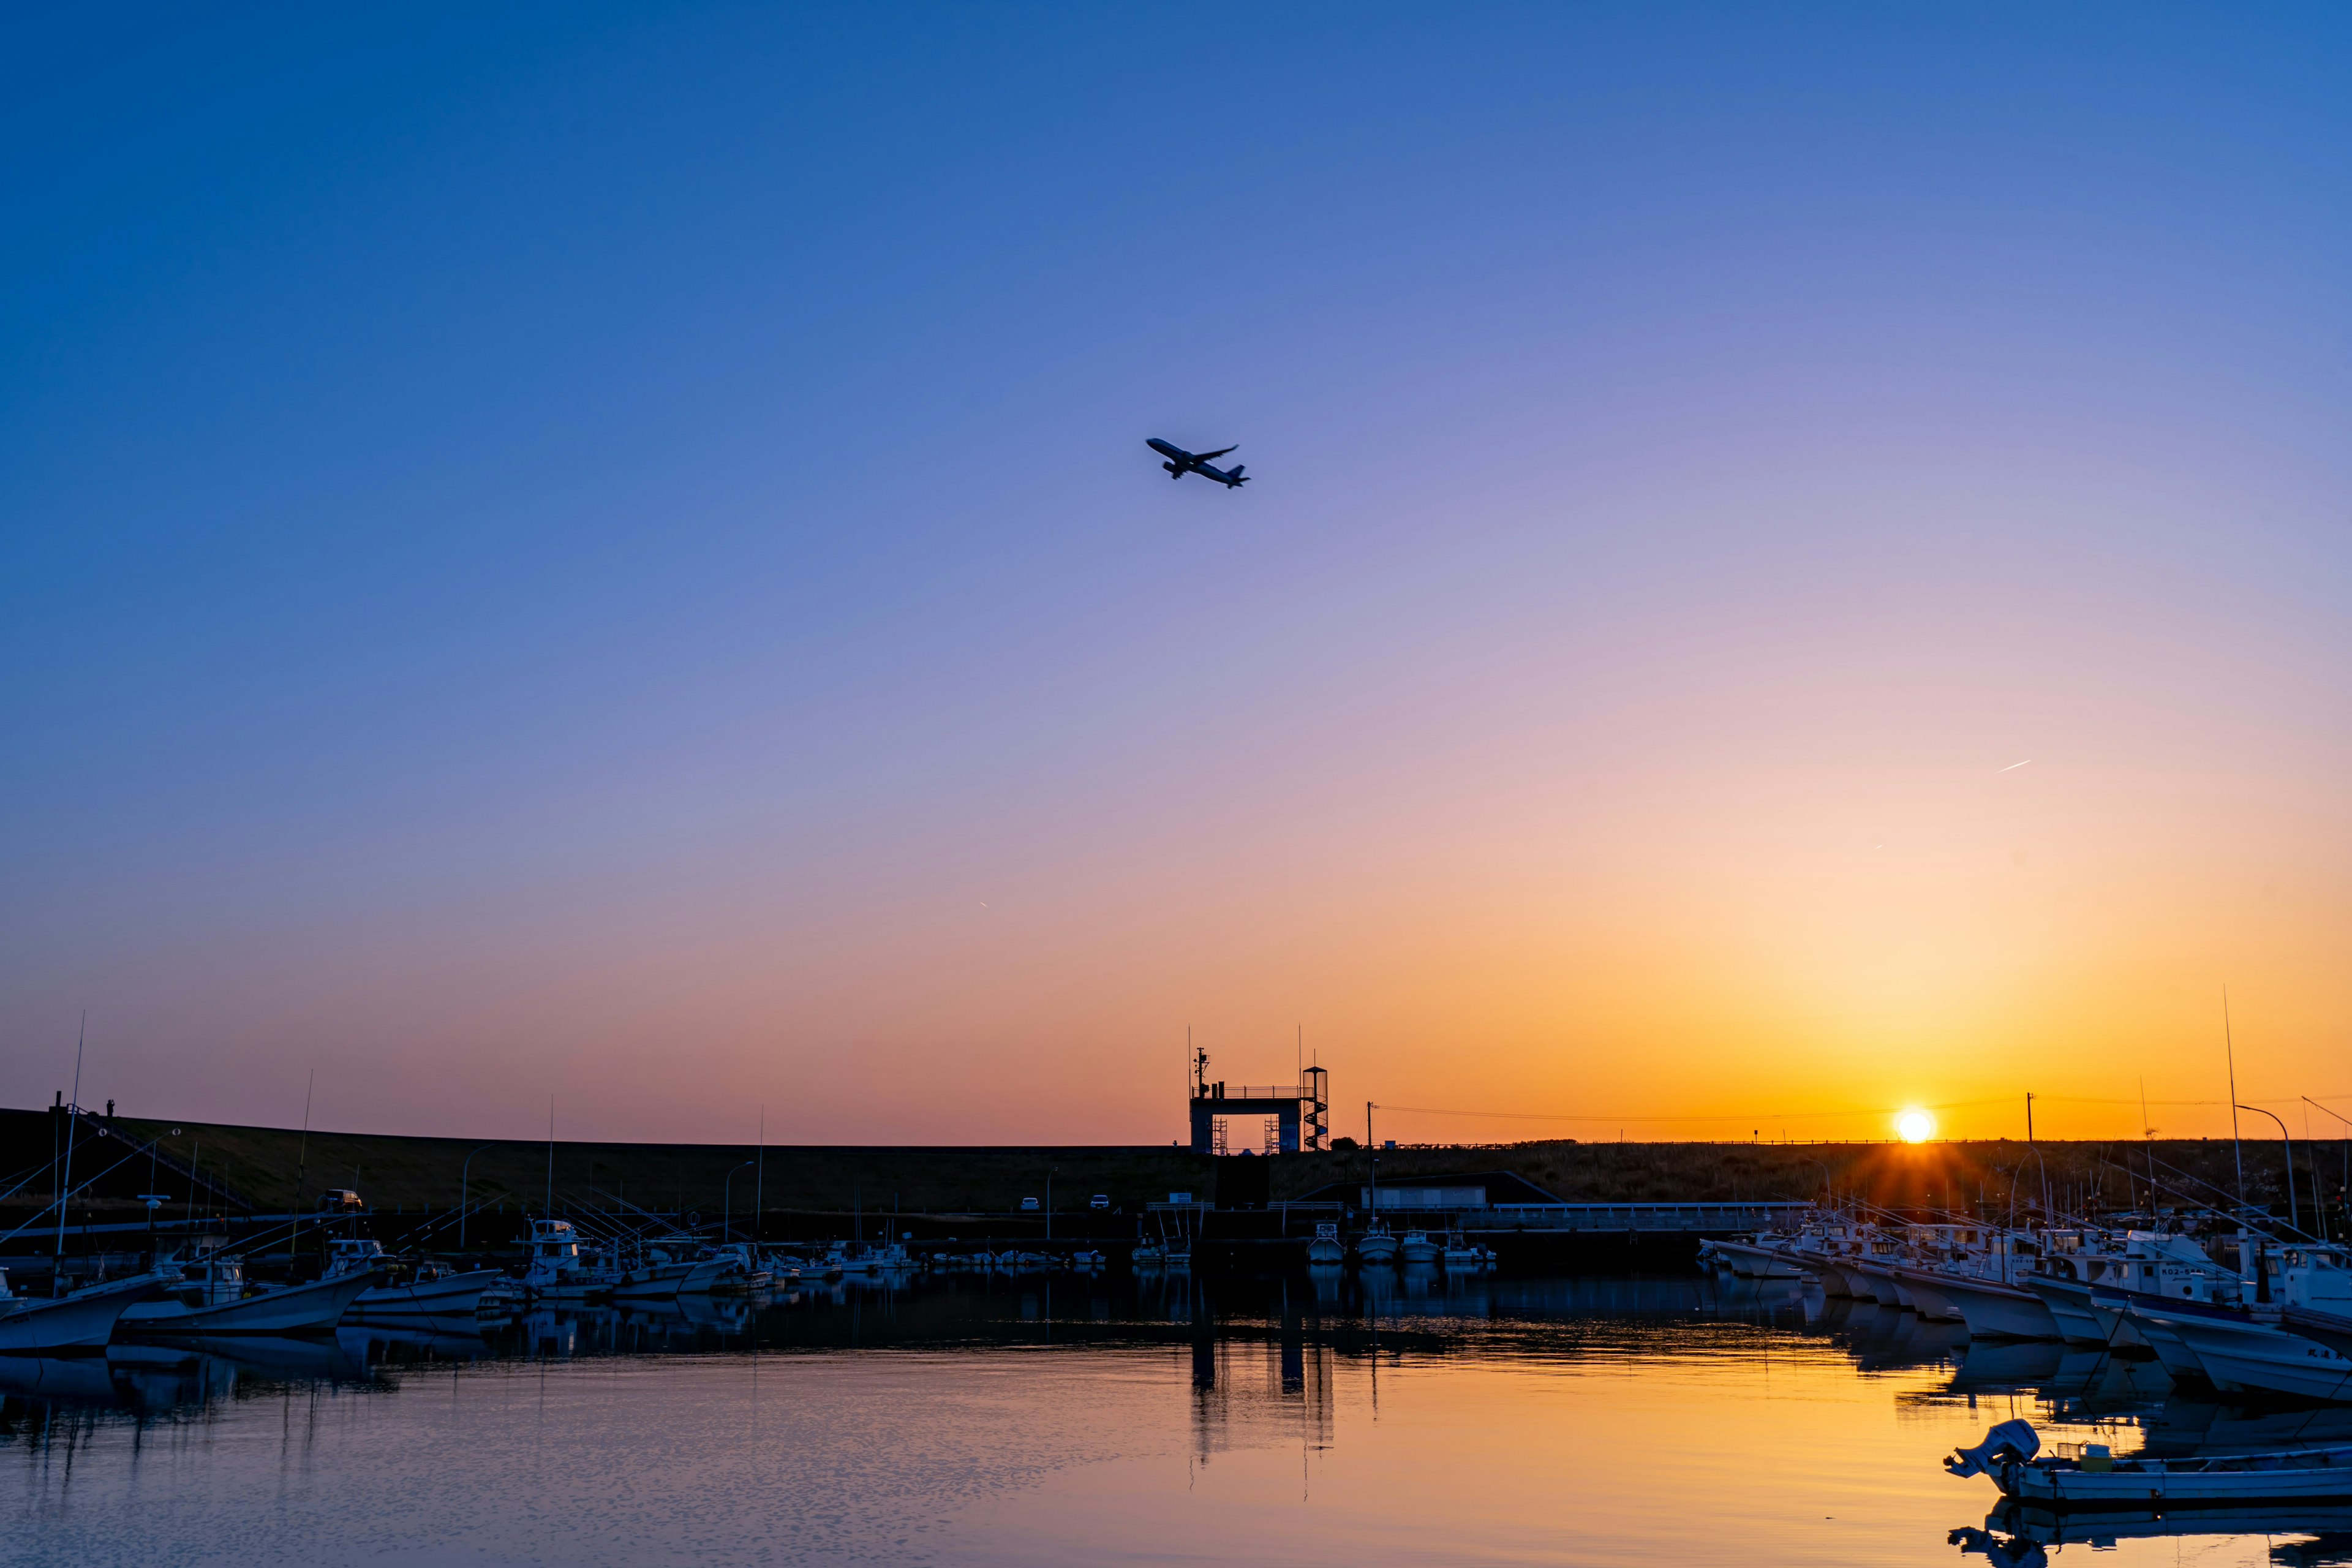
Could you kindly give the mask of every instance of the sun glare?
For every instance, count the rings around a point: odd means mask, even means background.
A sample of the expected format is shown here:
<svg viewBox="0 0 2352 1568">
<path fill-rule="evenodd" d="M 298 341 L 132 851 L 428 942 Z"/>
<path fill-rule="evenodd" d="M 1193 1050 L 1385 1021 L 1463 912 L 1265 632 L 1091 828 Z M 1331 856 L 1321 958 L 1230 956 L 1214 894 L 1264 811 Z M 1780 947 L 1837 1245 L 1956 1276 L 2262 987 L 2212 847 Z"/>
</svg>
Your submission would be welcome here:
<svg viewBox="0 0 2352 1568">
<path fill-rule="evenodd" d="M 1900 1137 L 1906 1142 L 1916 1143 L 1926 1142 L 1934 1134 L 1936 1125 L 1934 1118 L 1924 1110 L 1911 1110 L 1899 1114 L 1895 1121 L 1895 1128 Z"/>
</svg>

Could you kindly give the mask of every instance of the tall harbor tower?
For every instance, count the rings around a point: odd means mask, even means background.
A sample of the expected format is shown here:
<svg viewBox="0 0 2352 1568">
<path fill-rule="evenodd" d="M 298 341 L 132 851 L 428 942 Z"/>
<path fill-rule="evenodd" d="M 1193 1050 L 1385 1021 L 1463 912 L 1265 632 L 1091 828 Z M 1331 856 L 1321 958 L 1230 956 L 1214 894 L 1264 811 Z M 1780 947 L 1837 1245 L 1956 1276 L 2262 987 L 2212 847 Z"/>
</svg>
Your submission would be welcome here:
<svg viewBox="0 0 2352 1568">
<path fill-rule="evenodd" d="M 1192 1061 L 1190 1110 L 1191 1148 L 1197 1153 L 1229 1154 L 1246 1152 L 1267 1154 L 1328 1150 L 1328 1070 L 1317 1066 L 1301 1068 L 1298 1083 L 1284 1086 L 1235 1086 L 1207 1079 L 1208 1052 L 1199 1049 Z"/>
</svg>

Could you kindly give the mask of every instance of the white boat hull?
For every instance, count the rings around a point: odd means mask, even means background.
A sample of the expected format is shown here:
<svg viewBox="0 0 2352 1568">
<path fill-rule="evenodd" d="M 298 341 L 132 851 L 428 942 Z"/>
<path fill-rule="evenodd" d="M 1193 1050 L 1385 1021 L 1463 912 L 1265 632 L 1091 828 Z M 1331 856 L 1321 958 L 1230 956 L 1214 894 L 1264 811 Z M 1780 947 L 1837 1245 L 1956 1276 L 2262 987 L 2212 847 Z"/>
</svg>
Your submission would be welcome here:
<svg viewBox="0 0 2352 1568">
<path fill-rule="evenodd" d="M 1959 1312 L 1972 1338 L 2054 1340 L 2061 1337 L 2055 1318 L 2038 1297 L 2027 1290 L 1992 1281 L 1979 1281 L 1954 1276 L 1941 1287 L 1941 1292 Z"/>
<path fill-rule="evenodd" d="M 1780 1250 L 1750 1243 L 1721 1241 L 1713 1244 L 1715 1258 L 1737 1278 L 1759 1279 L 1790 1279 L 1801 1278 L 1804 1272 Z"/>
<path fill-rule="evenodd" d="M 1857 1292 L 1843 1264 L 1824 1258 L 1809 1260 L 1808 1268 L 1820 1279 L 1825 1297 L 1839 1299 L 1853 1299 Z"/>
<path fill-rule="evenodd" d="M 2077 1281 L 2041 1278 L 2029 1279 L 2027 1287 L 2041 1299 L 2057 1324 L 2062 1336 L 2068 1343 L 2105 1346 L 2111 1342 L 2097 1315 L 2091 1310 L 2088 1287 Z"/>
<path fill-rule="evenodd" d="M 1373 1265 L 1393 1264 L 1397 1257 L 1398 1244 L 1392 1236 L 1367 1236 L 1359 1239 L 1357 1247 L 1359 1258 L 1362 1263 Z"/>
<path fill-rule="evenodd" d="M 1994 1479 L 2004 1493 L 2021 1501 L 2059 1509 L 2146 1508 L 2152 1504 L 2248 1504 L 2352 1499 L 2352 1455 L 2341 1450 L 2325 1450 L 2306 1456 L 2280 1457 L 2312 1461 L 2249 1468 L 2211 1468 L 2212 1460 L 2117 1460 L 2116 1468 L 2102 1472 L 2063 1467 L 2011 1462 L 1994 1471 Z"/>
<path fill-rule="evenodd" d="M 360 1273 L 331 1277 L 215 1305 L 192 1308 L 174 1300 L 142 1302 L 126 1310 L 117 1324 L 118 1331 L 125 1335 L 157 1336 L 240 1334 L 296 1334 L 332 1330 L 358 1297 L 374 1285 L 373 1275 Z"/>
<path fill-rule="evenodd" d="M 123 1312 L 154 1293 L 165 1282 L 158 1276 L 150 1274 L 89 1287 L 58 1299 L 14 1299 L 0 1305 L 0 1352 L 23 1352 L 101 1348 L 109 1342 Z"/>
<path fill-rule="evenodd" d="M 2232 1320 L 2173 1312 L 2155 1306 L 2142 1310 L 2142 1316 L 2155 1315 L 2193 1353 L 2207 1380 L 2226 1394 L 2267 1393 L 2326 1402 L 2352 1402 L 2352 1359 L 2314 1340 L 2248 1318 Z"/>
<path fill-rule="evenodd" d="M 1941 1280 L 1935 1276 L 1914 1272 L 1906 1275 L 1900 1281 L 1910 1299 L 1910 1304 L 1923 1320 L 1939 1322 L 1965 1322 L 1965 1315 L 1941 1289 Z"/>
<path fill-rule="evenodd" d="M 1887 1306 L 1900 1306 L 1892 1280 L 1882 1265 L 1854 1262 L 1844 1265 L 1855 1300 L 1870 1301 Z"/>
<path fill-rule="evenodd" d="M 689 1261 L 664 1264 L 651 1264 L 624 1271 L 612 1286 L 611 1294 L 615 1300 L 660 1300 L 674 1297 L 679 1293 L 682 1281 L 697 1266 Z"/>
<path fill-rule="evenodd" d="M 478 1310 L 482 1295 L 488 1287 L 505 1277 L 499 1270 L 488 1269 L 448 1275 L 432 1280 L 372 1288 L 361 1293 L 351 1305 L 351 1313 L 366 1317 L 442 1317 L 470 1316 Z"/>
<path fill-rule="evenodd" d="M 2093 1306 L 2097 1311 L 2116 1311 L 2152 1350 L 2173 1381 L 2210 1381 L 2193 1349 L 2163 1320 L 2151 1315 L 2147 1308 L 2162 1304 L 2119 1292 L 2100 1290 L 2093 1296 Z"/>
</svg>

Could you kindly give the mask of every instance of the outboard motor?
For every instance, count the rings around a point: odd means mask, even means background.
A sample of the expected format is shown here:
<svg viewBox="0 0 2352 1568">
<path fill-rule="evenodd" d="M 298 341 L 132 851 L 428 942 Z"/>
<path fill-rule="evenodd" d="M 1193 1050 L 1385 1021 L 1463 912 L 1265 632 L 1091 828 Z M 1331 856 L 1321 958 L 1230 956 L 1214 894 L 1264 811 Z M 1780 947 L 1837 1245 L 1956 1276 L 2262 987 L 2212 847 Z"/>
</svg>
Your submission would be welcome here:
<svg viewBox="0 0 2352 1568">
<path fill-rule="evenodd" d="M 2020 1418 L 2000 1423 L 1990 1428 L 1983 1441 L 1978 1447 L 1958 1448 L 1944 1461 L 1948 1473 L 1963 1478 L 1990 1473 L 2000 1463 L 2032 1461 L 2041 1447 L 2038 1433 L 2030 1422 Z"/>
</svg>

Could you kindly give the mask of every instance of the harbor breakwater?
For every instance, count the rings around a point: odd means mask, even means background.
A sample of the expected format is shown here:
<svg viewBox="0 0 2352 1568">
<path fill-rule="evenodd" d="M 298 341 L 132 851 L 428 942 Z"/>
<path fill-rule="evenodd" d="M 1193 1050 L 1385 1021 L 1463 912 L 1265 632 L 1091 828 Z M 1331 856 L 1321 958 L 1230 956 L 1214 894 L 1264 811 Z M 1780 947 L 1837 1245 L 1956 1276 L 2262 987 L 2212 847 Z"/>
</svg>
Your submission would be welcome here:
<svg viewBox="0 0 2352 1568">
<path fill-rule="evenodd" d="M 924 1225 L 987 1220 L 996 1234 L 1131 1235 L 1144 1205 L 1188 1192 L 1206 1202 L 1217 1188 L 1216 1160 L 1171 1146 L 885 1146 L 492 1141 L 352 1133 L 84 1114 L 75 1128 L 73 1226 L 144 1219 L 143 1193 L 164 1196 L 167 1215 L 313 1211 L 323 1191 L 351 1189 L 375 1213 L 448 1213 L 464 1199 L 488 1220 L 545 1210 L 661 1213 L 712 1223 L 760 1210 L 817 1234 L 830 1217 L 899 1215 Z M 1953 1209 L 1989 1214 L 2050 1205 L 2066 1212 L 2227 1201 L 2242 1157 L 2248 1200 L 2285 1210 L 2289 1195 L 2283 1146 L 2212 1141 L 1870 1143 L 1587 1142 L 1558 1140 L 1497 1144 L 1420 1145 L 1379 1151 L 1381 1181 L 1507 1172 L 1569 1203 L 1723 1203 L 1858 1199 L 1893 1209 Z M 30 1181 L 0 1206 L 0 1230 L 14 1229 L 51 1201 L 61 1173 L 67 1117 L 47 1109 L 0 1111 L 0 1167 Z M 1267 1195 L 1276 1202 L 1360 1188 L 1370 1174 L 1365 1150 L 1272 1156 L 1265 1171 Z M 2295 1195 L 2305 1214 L 2341 1215 L 2352 1149 L 2329 1140 L 2295 1147 Z"/>
</svg>

